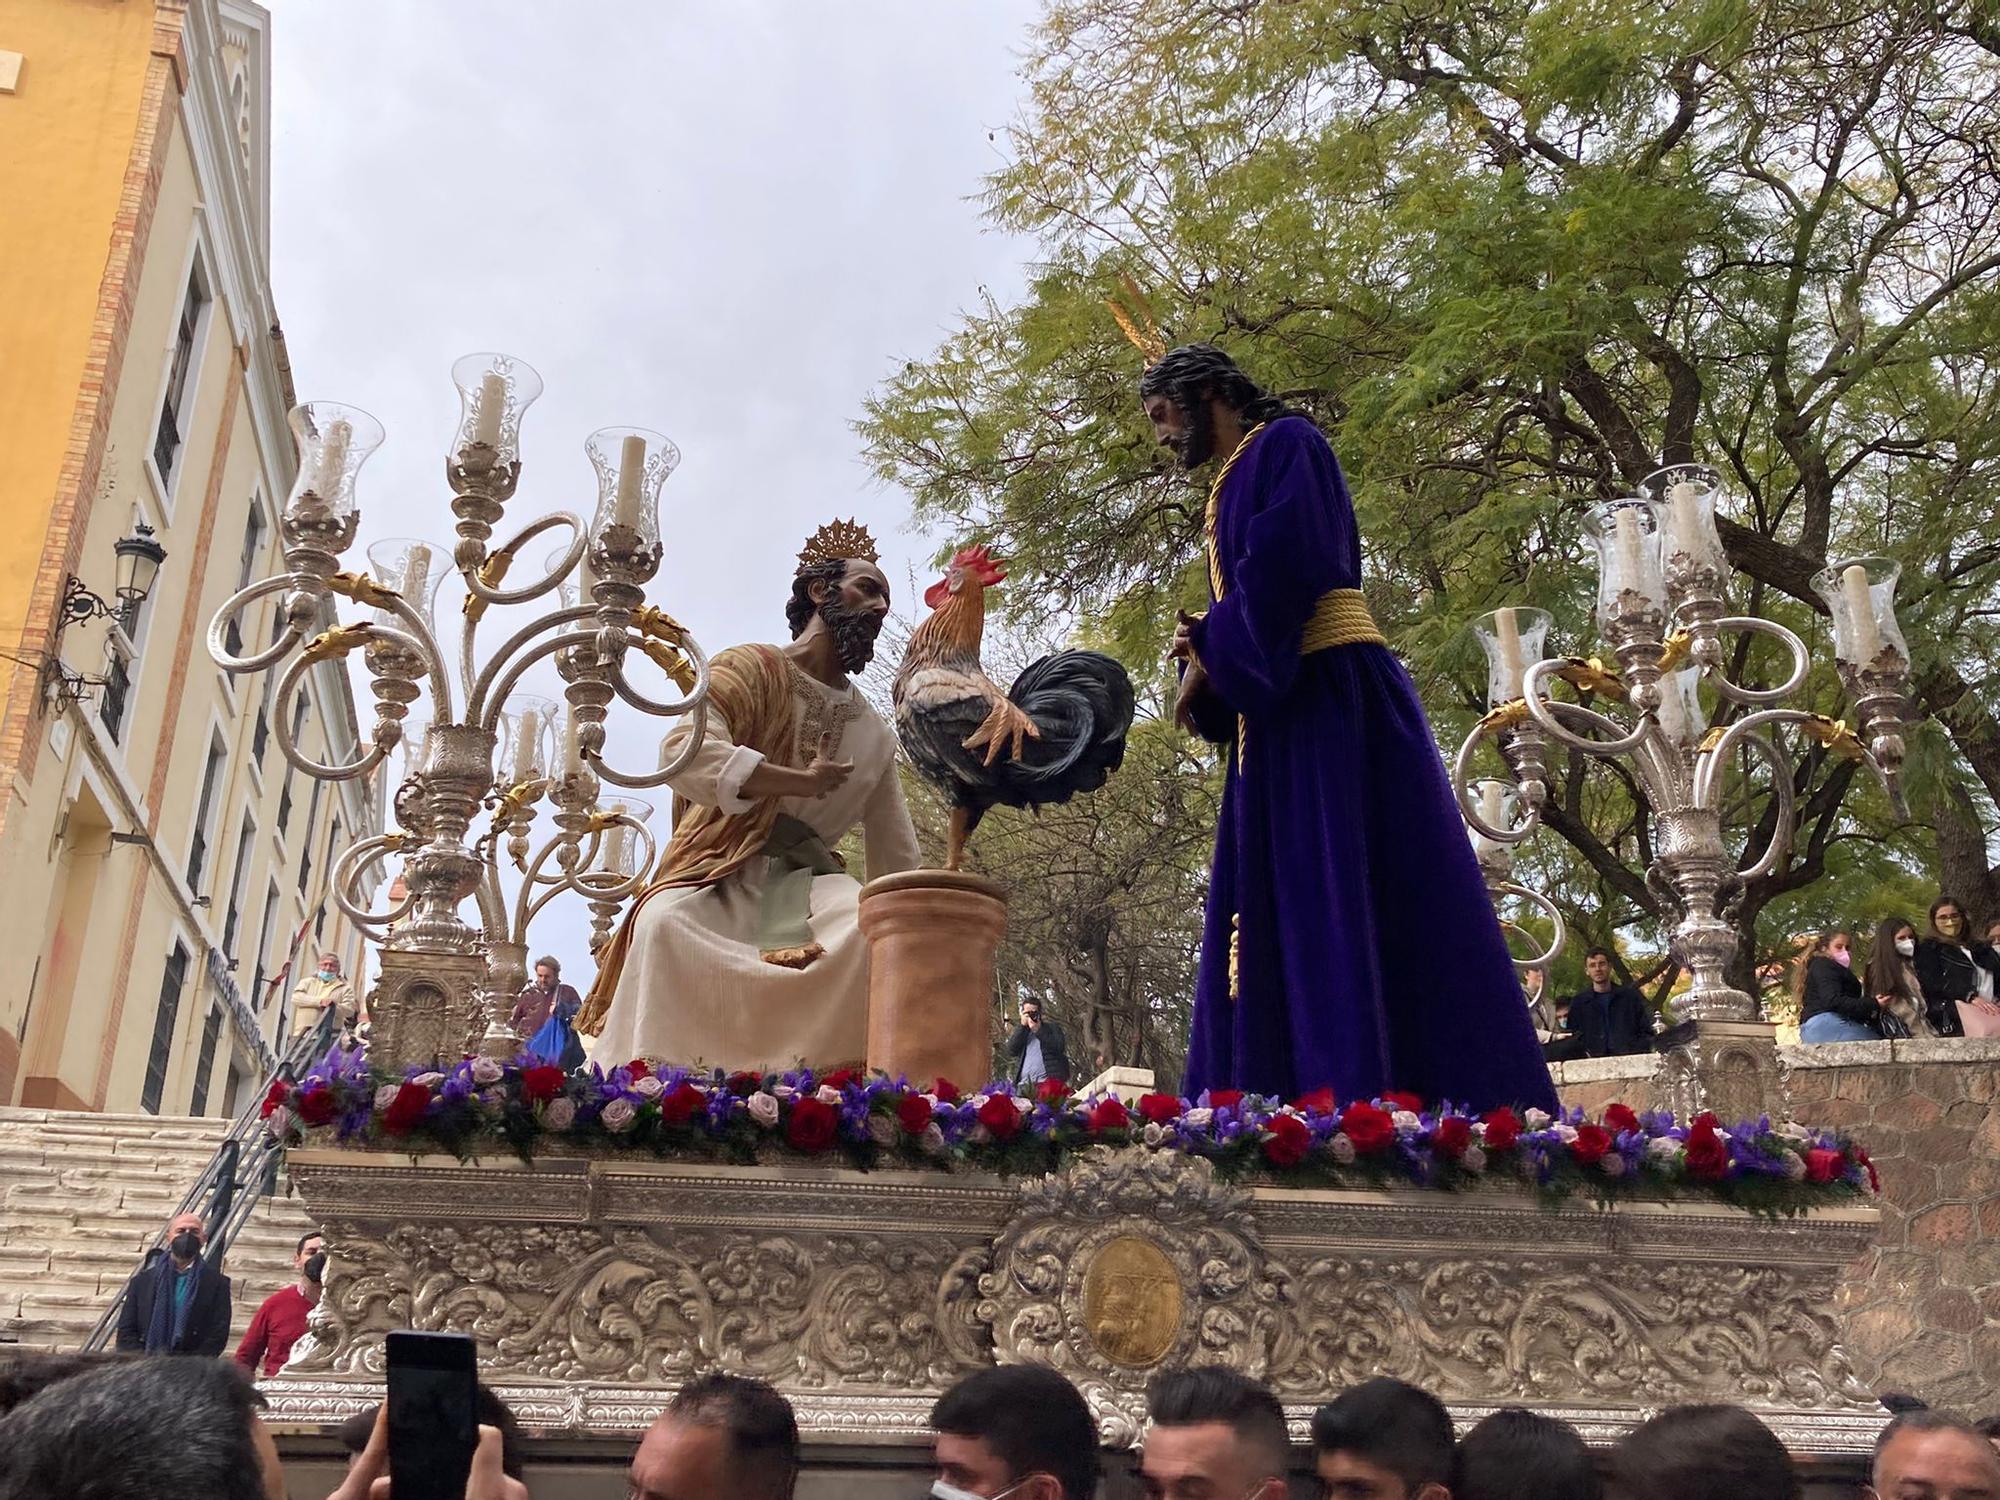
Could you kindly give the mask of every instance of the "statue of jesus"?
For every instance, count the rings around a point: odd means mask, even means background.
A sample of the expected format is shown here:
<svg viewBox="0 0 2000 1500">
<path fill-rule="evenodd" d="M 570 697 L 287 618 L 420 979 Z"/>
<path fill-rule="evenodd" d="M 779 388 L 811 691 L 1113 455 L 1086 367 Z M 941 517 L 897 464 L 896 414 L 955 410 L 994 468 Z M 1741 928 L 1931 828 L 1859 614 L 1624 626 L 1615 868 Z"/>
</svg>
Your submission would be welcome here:
<svg viewBox="0 0 2000 1500">
<path fill-rule="evenodd" d="M 675 794 L 673 832 L 652 878 L 601 955 L 599 973 L 577 1025 L 597 1038 L 591 1055 L 607 1068 L 634 1059 L 770 1072 L 806 1064 L 822 1071 L 865 1062 L 867 951 L 857 920 L 859 887 L 833 849 L 857 825 L 862 829 L 869 879 L 916 866 L 919 852 L 896 772 L 894 735 L 848 679 L 868 666 L 891 595 L 871 537 L 852 522 L 835 522 L 817 532 L 802 552 L 787 608 L 790 644 L 737 646 L 714 657 L 701 747 L 670 784 Z M 695 727 L 687 722 L 666 738 L 663 756 L 680 755 Z"/>
</svg>

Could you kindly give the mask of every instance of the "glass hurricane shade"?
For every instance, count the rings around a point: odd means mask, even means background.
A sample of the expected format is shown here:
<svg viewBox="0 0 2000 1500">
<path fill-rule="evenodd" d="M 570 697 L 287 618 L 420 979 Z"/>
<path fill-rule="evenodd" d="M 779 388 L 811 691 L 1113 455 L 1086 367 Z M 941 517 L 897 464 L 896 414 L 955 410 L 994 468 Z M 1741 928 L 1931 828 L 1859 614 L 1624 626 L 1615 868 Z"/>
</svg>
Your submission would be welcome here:
<svg viewBox="0 0 2000 1500">
<path fill-rule="evenodd" d="M 482 444 L 492 451 L 495 464 L 508 464 L 519 459 L 520 424 L 527 408 L 542 394 L 544 387 L 540 375 L 523 361 L 502 353 L 472 353 L 459 358 L 452 367 L 452 379 L 460 395 L 461 415 L 453 451 L 461 461 Z"/>
<path fill-rule="evenodd" d="M 339 522 L 356 511 L 355 483 L 359 468 L 384 440 L 384 428 L 371 416 L 362 410 L 332 402 L 311 402 L 295 407 L 288 417 L 298 455 L 298 469 L 284 512 L 293 521 Z"/>
<path fill-rule="evenodd" d="M 132 534 L 115 543 L 115 594 L 121 602 L 136 607 L 149 596 L 167 551 L 156 539 L 152 528 L 144 523 L 137 523 Z"/>
<path fill-rule="evenodd" d="M 1471 625 L 1488 662 L 1487 704 L 1490 709 L 1522 697 L 1522 680 L 1525 669 L 1544 658 L 1546 637 L 1552 618 L 1548 612 L 1535 608 L 1510 606 L 1497 609 L 1474 620 Z"/>
<path fill-rule="evenodd" d="M 1658 469 L 1641 481 L 1641 492 L 1654 503 L 1662 537 L 1660 552 L 1663 570 L 1670 579 L 1692 581 L 1705 572 L 1711 585 L 1726 575 L 1726 558 L 1717 526 L 1715 508 L 1723 486 L 1722 474 L 1711 466 L 1685 463 Z"/>
<path fill-rule="evenodd" d="M 614 526 L 637 532 L 636 540 L 625 543 L 625 551 L 658 549 L 660 538 L 658 508 L 661 487 L 681 462 L 678 448 L 663 434 L 644 428 L 616 427 L 597 430 L 586 441 L 586 450 L 598 479 L 598 503 L 590 530 L 594 542 L 600 541 Z"/>
<path fill-rule="evenodd" d="M 592 866 L 593 872 L 629 879 L 638 873 L 638 861 L 643 852 L 643 846 L 635 830 L 620 823 L 603 829 L 597 857 Z M 599 804 L 605 813 L 623 813 L 639 823 L 647 823 L 653 810 L 649 802 L 621 794 L 617 799 Z"/>
<path fill-rule="evenodd" d="M 1702 668 L 1691 665 L 1663 674 L 1660 681 L 1661 700 L 1655 716 L 1668 741 L 1691 748 L 1700 741 L 1708 729 L 1708 720 L 1699 695 Z"/>
<path fill-rule="evenodd" d="M 377 582 L 400 593 L 406 602 L 427 620 L 432 619 L 432 609 L 441 582 L 451 567 L 452 555 L 448 549 L 414 538 L 387 538 L 371 544 L 367 549 L 371 574 Z M 397 617 L 388 609 L 376 609 L 374 618 L 381 623 L 394 625 Z"/>
<path fill-rule="evenodd" d="M 1515 822 L 1519 798 L 1517 789 L 1512 783 L 1496 779 L 1481 779 L 1469 787 L 1480 816 L 1487 825 L 1498 830 L 1511 830 Z M 1468 831 L 1475 853 L 1483 857 L 1504 847 L 1468 825 Z"/>
<path fill-rule="evenodd" d="M 558 704 L 551 699 L 537 695 L 516 693 L 509 697 L 507 710 L 499 715 L 496 740 L 499 765 L 497 784 L 503 789 L 547 777 L 551 762 L 551 754 L 560 720 Z"/>
<path fill-rule="evenodd" d="M 1833 627 L 1836 660 L 1858 669 L 1875 668 L 1886 650 L 1900 655 L 1900 662 L 1882 665 L 1907 666 L 1910 651 L 1895 615 L 1894 600 L 1901 565 L 1884 556 L 1839 559 L 1813 577 L 1810 584 L 1828 607 Z"/>
<path fill-rule="evenodd" d="M 1596 551 L 1598 568 L 1598 622 L 1606 631 L 1617 628 L 1636 599 L 1653 610 L 1664 611 L 1665 595 L 1661 565 L 1661 534 L 1659 509 L 1650 501 L 1640 497 L 1626 497 L 1593 505 L 1585 514 L 1582 524 L 1584 535 Z"/>
</svg>

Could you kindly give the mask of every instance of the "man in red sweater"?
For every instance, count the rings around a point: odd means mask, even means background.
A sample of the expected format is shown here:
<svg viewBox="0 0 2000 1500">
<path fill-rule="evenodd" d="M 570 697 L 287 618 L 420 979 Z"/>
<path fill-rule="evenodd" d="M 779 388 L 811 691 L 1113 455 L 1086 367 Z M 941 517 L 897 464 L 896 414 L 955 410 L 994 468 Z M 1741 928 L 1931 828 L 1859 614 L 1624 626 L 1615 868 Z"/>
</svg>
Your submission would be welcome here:
<svg viewBox="0 0 2000 1500">
<path fill-rule="evenodd" d="M 235 1361 L 255 1374 L 274 1375 L 284 1366 L 295 1343 L 306 1333 L 309 1310 L 320 1300 L 325 1258 L 322 1234 L 314 1230 L 301 1237 L 294 1256 L 300 1279 L 272 1295 L 259 1307 L 235 1355 Z"/>
</svg>

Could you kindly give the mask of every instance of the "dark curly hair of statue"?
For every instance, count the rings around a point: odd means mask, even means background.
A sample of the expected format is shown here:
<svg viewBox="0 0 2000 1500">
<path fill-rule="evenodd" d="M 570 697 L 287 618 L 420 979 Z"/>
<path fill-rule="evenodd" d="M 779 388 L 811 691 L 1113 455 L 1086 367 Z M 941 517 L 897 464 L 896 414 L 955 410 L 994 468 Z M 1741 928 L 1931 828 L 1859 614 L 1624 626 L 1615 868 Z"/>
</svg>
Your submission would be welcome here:
<svg viewBox="0 0 2000 1500">
<path fill-rule="evenodd" d="M 1216 397 L 1239 412 L 1246 427 L 1296 413 L 1281 400 L 1252 381 L 1226 352 L 1213 343 L 1200 342 L 1175 347 L 1143 373 L 1138 389 L 1142 399 L 1165 394 L 1190 416 L 1205 408 L 1207 397 Z"/>
<path fill-rule="evenodd" d="M 847 560 L 831 559 L 806 566 L 796 575 L 791 595 L 786 606 L 786 616 L 792 639 L 797 640 L 820 607 L 810 594 L 811 586 L 818 581 L 837 586 L 843 578 L 847 567 Z"/>
</svg>

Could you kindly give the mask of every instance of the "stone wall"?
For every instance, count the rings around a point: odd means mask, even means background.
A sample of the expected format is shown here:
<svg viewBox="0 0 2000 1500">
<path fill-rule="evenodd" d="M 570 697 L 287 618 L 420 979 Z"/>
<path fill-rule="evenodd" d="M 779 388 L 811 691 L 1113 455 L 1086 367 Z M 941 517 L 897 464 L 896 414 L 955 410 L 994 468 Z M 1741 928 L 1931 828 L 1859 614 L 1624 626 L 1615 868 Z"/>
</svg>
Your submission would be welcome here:
<svg viewBox="0 0 2000 1500">
<path fill-rule="evenodd" d="M 1876 1246 L 1851 1265 L 1838 1294 L 1848 1348 L 1860 1378 L 1878 1392 L 1902 1390 L 1976 1416 L 2000 1410 L 2000 1039 L 1821 1044 L 1780 1049 L 1790 1070 L 1794 1114 L 1801 1122 L 1847 1130 L 1869 1151 L 1881 1177 L 1883 1221 Z M 1651 1059 L 1606 1059 L 1558 1066 L 1554 1071 L 1564 1101 L 1594 1112 L 1615 1099 L 1643 1109 L 1650 1101 Z"/>
</svg>

